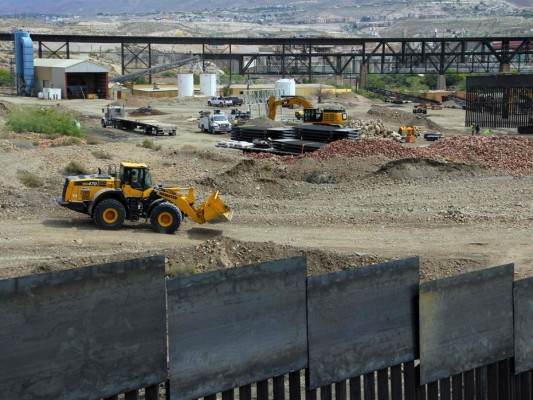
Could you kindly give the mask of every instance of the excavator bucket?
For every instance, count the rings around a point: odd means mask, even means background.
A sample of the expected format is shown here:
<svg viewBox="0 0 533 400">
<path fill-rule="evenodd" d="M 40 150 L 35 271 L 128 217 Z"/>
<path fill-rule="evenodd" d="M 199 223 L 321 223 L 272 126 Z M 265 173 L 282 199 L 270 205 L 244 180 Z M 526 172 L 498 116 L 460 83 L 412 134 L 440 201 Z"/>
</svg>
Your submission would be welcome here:
<svg viewBox="0 0 533 400">
<path fill-rule="evenodd" d="M 219 192 L 217 191 L 212 193 L 203 205 L 203 214 L 205 222 L 213 224 L 217 223 L 228 222 L 232 220 L 233 213 L 224 203 L 219 196 Z"/>
</svg>

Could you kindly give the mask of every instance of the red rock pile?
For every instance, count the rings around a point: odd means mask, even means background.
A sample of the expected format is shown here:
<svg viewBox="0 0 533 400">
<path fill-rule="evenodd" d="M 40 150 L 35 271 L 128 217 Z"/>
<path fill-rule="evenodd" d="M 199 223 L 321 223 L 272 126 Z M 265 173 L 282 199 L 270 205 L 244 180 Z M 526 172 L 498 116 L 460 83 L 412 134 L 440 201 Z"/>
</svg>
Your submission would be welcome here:
<svg viewBox="0 0 533 400">
<path fill-rule="evenodd" d="M 483 165 L 487 168 L 493 170 L 501 170 L 509 172 L 512 176 L 521 176 L 533 173 L 533 140 L 527 138 L 496 136 L 460 136 L 443 139 L 435 142 L 428 147 L 420 148 L 407 147 L 399 143 L 383 140 L 368 140 L 354 141 L 346 140 L 334 142 L 323 147 L 309 156 L 324 159 L 332 157 L 366 157 L 376 155 L 383 155 L 391 159 L 398 159 L 412 157 L 446 160 L 452 162 Z"/>
<path fill-rule="evenodd" d="M 439 140 L 426 147 L 410 147 L 393 141 L 380 139 L 362 140 L 341 140 L 326 145 L 315 152 L 298 156 L 276 157 L 290 162 L 301 158 L 308 157 L 324 160 L 334 157 L 366 157 L 382 155 L 392 160 L 407 158 L 422 158 L 459 163 L 482 165 L 489 169 L 505 171 L 514 176 L 521 176 L 533 174 L 533 140 L 522 137 L 488 136 L 458 136 Z M 256 158 L 266 158 L 272 156 L 264 154 L 258 154 Z"/>
</svg>

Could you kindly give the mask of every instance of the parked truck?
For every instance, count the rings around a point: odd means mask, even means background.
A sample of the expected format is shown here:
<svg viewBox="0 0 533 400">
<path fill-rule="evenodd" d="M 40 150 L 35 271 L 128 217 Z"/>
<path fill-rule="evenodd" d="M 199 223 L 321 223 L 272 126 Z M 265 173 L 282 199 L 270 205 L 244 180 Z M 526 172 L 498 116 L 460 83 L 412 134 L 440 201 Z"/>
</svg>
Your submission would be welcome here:
<svg viewBox="0 0 533 400">
<path fill-rule="evenodd" d="M 226 133 L 230 132 L 232 127 L 228 119 L 224 113 L 220 110 L 214 110 L 212 111 L 200 111 L 200 117 L 198 123 L 198 128 L 203 132 L 209 132 L 213 134 L 218 133 Z"/>
<path fill-rule="evenodd" d="M 177 126 L 175 125 L 163 123 L 153 119 L 137 118 L 130 118 L 126 116 L 126 112 L 124 106 L 108 106 L 102 110 L 103 116 L 101 119 L 101 124 L 104 128 L 110 126 L 117 129 L 128 130 L 132 130 L 141 129 L 146 134 L 159 135 L 163 135 L 167 134 L 171 136 L 176 135 L 177 130 Z"/>
<path fill-rule="evenodd" d="M 228 96 L 224 98 L 227 100 L 231 100 L 232 102 L 232 106 L 236 106 L 239 107 L 243 105 L 244 104 L 244 100 L 242 98 L 235 96 Z"/>
<path fill-rule="evenodd" d="M 232 107 L 233 105 L 233 100 L 224 98 L 225 97 L 211 97 L 208 101 L 208 106 L 221 107 Z"/>
</svg>

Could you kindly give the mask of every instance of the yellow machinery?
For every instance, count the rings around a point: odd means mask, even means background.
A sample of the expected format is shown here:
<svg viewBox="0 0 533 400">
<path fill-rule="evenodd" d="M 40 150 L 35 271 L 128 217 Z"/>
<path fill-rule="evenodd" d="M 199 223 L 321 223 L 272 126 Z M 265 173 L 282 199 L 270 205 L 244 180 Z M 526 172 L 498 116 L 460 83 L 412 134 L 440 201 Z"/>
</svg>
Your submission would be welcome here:
<svg viewBox="0 0 533 400">
<path fill-rule="evenodd" d="M 341 126 L 347 124 L 347 115 L 346 110 L 342 108 L 338 109 L 317 109 L 305 98 L 301 96 L 295 96 L 285 97 L 278 100 L 273 96 L 270 96 L 267 102 L 269 113 L 269 118 L 275 121 L 278 106 L 289 107 L 296 105 L 304 107 L 303 114 L 297 111 L 294 115 L 299 119 L 303 118 L 304 122 L 323 125 L 337 125 Z"/>
<path fill-rule="evenodd" d="M 400 126 L 398 130 L 399 134 L 405 137 L 405 141 L 408 142 L 415 142 L 417 137 L 420 136 L 421 133 L 424 127 L 422 126 L 406 125 L 404 126 Z"/>
<path fill-rule="evenodd" d="M 94 175 L 72 176 L 67 177 L 63 189 L 62 195 L 56 199 L 59 205 L 78 212 L 89 215 L 93 219 L 97 226 L 103 229 L 119 229 L 126 219 L 132 221 L 137 221 L 141 218 L 149 219 L 153 230 L 160 233 L 174 233 L 179 227 L 185 215 L 199 224 L 226 222 L 231 220 L 233 214 L 220 198 L 217 191 L 212 193 L 205 202 L 198 207 L 194 206 L 195 199 L 194 188 L 189 187 L 186 194 L 182 192 L 180 187 L 173 187 L 153 186 L 150 171 L 145 164 L 138 163 L 122 162 L 118 172 L 115 165 L 109 165 L 107 174 L 98 173 Z"/>
</svg>

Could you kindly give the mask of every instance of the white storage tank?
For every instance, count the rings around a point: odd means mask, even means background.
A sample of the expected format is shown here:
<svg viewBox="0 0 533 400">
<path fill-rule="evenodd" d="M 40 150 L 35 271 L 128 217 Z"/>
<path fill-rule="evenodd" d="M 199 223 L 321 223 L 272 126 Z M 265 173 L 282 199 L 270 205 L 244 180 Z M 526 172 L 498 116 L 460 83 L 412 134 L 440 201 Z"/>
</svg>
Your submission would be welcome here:
<svg viewBox="0 0 533 400">
<path fill-rule="evenodd" d="M 282 96 L 295 96 L 296 94 L 296 89 L 295 80 L 293 79 L 280 79 L 275 82 L 275 88 L 277 93 Z"/>
<path fill-rule="evenodd" d="M 217 94 L 217 78 L 216 74 L 200 74 L 200 92 L 205 95 L 210 97 L 218 95 Z"/>
<path fill-rule="evenodd" d="M 187 73 L 189 74 L 178 74 L 178 97 L 192 97 L 194 93 L 194 79 L 193 74 Z"/>
<path fill-rule="evenodd" d="M 61 89 L 59 88 L 44 88 L 43 91 L 43 98 L 46 100 L 61 100 Z"/>
</svg>

